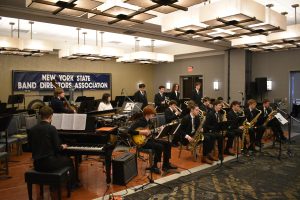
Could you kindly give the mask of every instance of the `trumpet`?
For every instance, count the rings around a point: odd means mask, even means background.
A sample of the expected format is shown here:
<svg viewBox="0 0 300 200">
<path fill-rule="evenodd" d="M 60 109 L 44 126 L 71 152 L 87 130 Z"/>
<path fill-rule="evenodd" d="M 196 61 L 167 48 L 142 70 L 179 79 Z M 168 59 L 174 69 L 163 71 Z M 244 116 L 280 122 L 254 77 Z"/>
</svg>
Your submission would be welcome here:
<svg viewBox="0 0 300 200">
<path fill-rule="evenodd" d="M 189 101 L 184 101 L 184 103 L 187 107 L 189 105 Z"/>
</svg>

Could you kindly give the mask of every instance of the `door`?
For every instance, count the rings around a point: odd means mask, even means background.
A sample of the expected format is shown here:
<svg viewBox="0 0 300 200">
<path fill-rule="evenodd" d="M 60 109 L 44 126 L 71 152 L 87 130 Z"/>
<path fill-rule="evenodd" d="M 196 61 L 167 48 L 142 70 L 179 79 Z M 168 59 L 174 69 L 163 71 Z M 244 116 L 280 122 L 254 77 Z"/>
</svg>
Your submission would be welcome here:
<svg viewBox="0 0 300 200">
<path fill-rule="evenodd" d="M 300 71 L 293 71 L 295 72 L 290 72 L 290 106 L 292 106 L 294 104 L 300 105 Z M 292 108 L 293 107 L 290 107 L 290 111 Z"/>
<path fill-rule="evenodd" d="M 194 75 L 192 76 L 180 76 L 182 92 L 182 98 L 191 98 L 192 94 L 192 90 L 195 88 L 195 84 L 197 83 L 201 83 L 201 87 L 200 89 L 203 95 L 203 76 L 201 75 Z"/>
</svg>

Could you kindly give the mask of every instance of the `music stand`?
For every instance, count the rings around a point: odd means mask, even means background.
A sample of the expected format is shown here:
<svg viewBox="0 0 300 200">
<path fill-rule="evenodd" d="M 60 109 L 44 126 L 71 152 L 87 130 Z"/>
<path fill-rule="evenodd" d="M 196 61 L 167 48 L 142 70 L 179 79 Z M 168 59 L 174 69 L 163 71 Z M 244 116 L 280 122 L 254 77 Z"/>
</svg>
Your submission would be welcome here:
<svg viewBox="0 0 300 200">
<path fill-rule="evenodd" d="M 82 102 L 86 100 L 86 96 L 78 96 L 75 101 L 77 103 L 78 102 Z"/>
<path fill-rule="evenodd" d="M 16 95 L 9 95 L 8 100 L 8 104 L 9 104 L 13 105 L 11 106 L 14 107 L 14 104 L 18 104 L 18 108 L 19 108 L 19 104 L 24 102 L 25 103 L 24 98 L 24 94 L 18 94 Z M 24 104 L 24 109 L 25 107 L 25 106 Z"/>
<path fill-rule="evenodd" d="M 115 97 L 116 107 L 122 107 L 123 104 L 125 100 L 125 96 L 117 96 Z"/>
<path fill-rule="evenodd" d="M 219 155 L 220 163 L 218 163 L 216 168 L 215 169 L 215 170 L 221 168 L 226 166 L 223 163 L 224 158 L 223 151 L 223 147 L 224 139 L 225 135 L 224 135 L 226 130 L 228 130 L 228 128 L 230 125 L 230 121 L 221 121 L 223 122 L 219 122 L 218 125 L 221 135 L 222 143 L 222 149 L 220 153 L 219 151 Z M 226 167 L 230 169 L 232 168 L 228 166 L 227 166 Z"/>
<path fill-rule="evenodd" d="M 53 95 L 44 95 L 43 98 L 43 102 L 51 102 L 51 101 L 53 97 Z"/>
</svg>

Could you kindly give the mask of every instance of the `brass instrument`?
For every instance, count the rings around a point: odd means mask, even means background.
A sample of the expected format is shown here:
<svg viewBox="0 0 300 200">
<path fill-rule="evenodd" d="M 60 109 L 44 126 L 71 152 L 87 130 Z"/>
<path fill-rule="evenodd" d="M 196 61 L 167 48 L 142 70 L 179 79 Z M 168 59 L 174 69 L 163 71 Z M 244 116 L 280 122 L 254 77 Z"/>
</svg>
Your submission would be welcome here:
<svg viewBox="0 0 300 200">
<path fill-rule="evenodd" d="M 193 141 L 189 143 L 191 151 L 194 152 L 195 152 L 196 146 L 197 148 L 198 143 L 204 141 L 204 138 L 203 131 L 202 131 L 204 123 L 206 119 L 206 113 L 203 111 L 201 109 L 199 115 L 201 122 L 193 137 Z"/>
<path fill-rule="evenodd" d="M 227 121 L 227 113 L 225 109 L 220 109 L 224 112 L 222 116 L 222 121 Z"/>
<path fill-rule="evenodd" d="M 227 102 L 223 101 L 222 104 L 223 102 L 223 107 L 226 108 L 230 108 L 230 106 Z"/>
<path fill-rule="evenodd" d="M 259 117 L 262 113 L 262 111 L 257 109 L 255 109 L 259 111 L 259 113 L 252 119 L 250 123 L 250 127 L 254 127 L 254 126 L 256 123 Z"/>
<path fill-rule="evenodd" d="M 182 109 L 180 109 L 176 104 L 175 106 L 176 110 L 181 113 L 182 113 Z M 165 101 L 167 105 L 168 103 L 168 106 L 170 102 L 169 98 L 166 98 Z"/>
<path fill-rule="evenodd" d="M 273 117 L 277 114 L 277 110 L 272 110 L 271 112 L 266 119 L 263 124 L 263 126 L 266 126 L 271 119 L 273 119 Z"/>
<path fill-rule="evenodd" d="M 248 122 L 247 117 L 244 121 L 242 127 L 243 125 L 242 141 L 242 146 L 241 150 L 245 150 L 244 149 L 247 142 L 246 139 L 246 135 L 250 134 L 249 133 L 249 129 L 254 126 L 262 112 L 263 111 L 256 109 L 260 112 L 250 121 L 252 122 Z M 245 116 L 244 111 L 242 111 L 243 116 Z"/>
<path fill-rule="evenodd" d="M 184 104 L 187 106 L 189 106 L 189 101 L 184 101 Z"/>
</svg>

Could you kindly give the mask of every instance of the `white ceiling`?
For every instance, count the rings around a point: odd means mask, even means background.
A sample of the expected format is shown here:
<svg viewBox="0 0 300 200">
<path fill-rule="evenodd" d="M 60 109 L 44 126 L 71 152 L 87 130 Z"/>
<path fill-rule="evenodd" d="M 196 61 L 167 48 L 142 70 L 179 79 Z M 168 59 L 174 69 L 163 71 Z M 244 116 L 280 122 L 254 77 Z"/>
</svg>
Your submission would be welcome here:
<svg viewBox="0 0 300 200">
<path fill-rule="evenodd" d="M 77 31 L 73 24 L 69 22 L 69 26 L 38 22 L 33 23 L 33 38 L 38 39 L 42 39 L 55 41 L 56 48 L 57 48 L 66 43 L 74 44 L 77 43 Z M 213 50 L 209 45 L 213 45 L 215 44 L 204 45 L 201 47 L 200 43 L 194 42 L 189 42 L 190 45 L 186 45 L 182 40 L 178 39 L 178 43 L 181 43 L 181 45 L 176 46 L 176 39 L 168 40 L 169 41 L 156 39 L 155 42 L 155 48 L 157 51 L 162 50 L 165 52 L 170 46 L 170 52 L 176 54 L 187 53 L 187 49 L 191 48 L 191 53 L 205 51 Z M 133 50 L 135 45 L 135 40 L 133 35 L 129 35 L 107 32 L 104 35 L 104 46 L 117 46 L 129 50 Z M 294 9 L 290 5 L 296 4 L 300 4 L 300 0 L 254 0 L 264 5 L 269 4 L 274 4 L 273 9 L 278 12 L 288 12 L 287 18 L 289 24 L 294 24 Z M 141 49 L 148 49 L 151 44 L 151 38 L 155 38 L 148 28 L 150 24 L 161 25 L 161 17 L 165 15 L 154 11 L 150 11 L 150 13 L 155 15 L 158 17 L 146 21 L 146 26 L 142 26 L 145 32 L 150 32 L 146 37 L 139 37 Z M 9 22 L 16 22 L 14 27 L 16 30 L 18 21 L 16 18 L 3 17 L 0 21 L 0 35 L 10 35 L 10 27 Z M 86 44 L 96 44 L 96 34 L 95 30 L 89 29 L 80 29 L 80 43 L 83 44 L 83 32 L 87 32 L 86 39 Z M 0 0 L 0 11 L 1 9 L 1 4 L 12 6 L 12 8 L 25 8 L 25 0 Z M 20 37 L 30 37 L 30 26 L 27 20 L 22 19 L 20 22 L 20 26 L 21 32 Z M 300 8 L 298 8 L 297 16 L 298 18 L 298 24 L 300 21 Z M 100 46 L 100 34 L 98 31 L 98 43 Z M 219 1 L 221 0 L 211 0 L 211 2 Z M 17 32 L 14 32 L 14 36 L 16 36 Z M 192 49 L 191 45 L 195 43 Z M 199 4 L 194 6 L 200 6 Z M 175 42 L 169 42 L 174 40 Z M 131 28 L 126 29 L 130 30 Z M 23 15 L 19 13 L 19 15 Z M 105 0 L 98 0 L 101 1 Z"/>
</svg>

